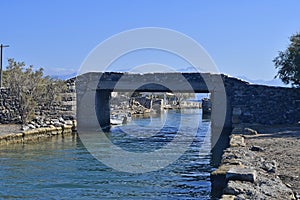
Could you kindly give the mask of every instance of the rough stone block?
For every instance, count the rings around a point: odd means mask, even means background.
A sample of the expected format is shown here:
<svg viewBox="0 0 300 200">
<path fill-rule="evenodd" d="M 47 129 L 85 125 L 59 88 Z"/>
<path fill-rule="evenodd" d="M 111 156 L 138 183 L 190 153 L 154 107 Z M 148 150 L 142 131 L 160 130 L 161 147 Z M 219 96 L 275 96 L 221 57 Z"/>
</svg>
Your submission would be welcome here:
<svg viewBox="0 0 300 200">
<path fill-rule="evenodd" d="M 245 147 L 246 145 L 244 141 L 244 137 L 240 135 L 231 135 L 230 142 L 230 147 Z"/>
<path fill-rule="evenodd" d="M 236 199 L 236 196 L 232 195 L 222 195 L 221 199 L 219 200 L 232 200 Z"/>
<path fill-rule="evenodd" d="M 256 178 L 257 174 L 255 170 L 251 169 L 236 167 L 232 167 L 234 168 L 229 169 L 226 174 L 226 179 L 229 180 L 236 180 L 243 181 L 252 182 L 252 183 L 256 181 Z"/>
</svg>

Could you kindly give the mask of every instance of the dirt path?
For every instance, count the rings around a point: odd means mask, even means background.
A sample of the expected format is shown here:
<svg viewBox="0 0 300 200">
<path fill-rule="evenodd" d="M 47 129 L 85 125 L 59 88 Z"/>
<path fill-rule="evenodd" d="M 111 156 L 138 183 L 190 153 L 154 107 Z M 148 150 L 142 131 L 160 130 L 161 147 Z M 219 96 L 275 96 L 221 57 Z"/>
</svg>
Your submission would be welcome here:
<svg viewBox="0 0 300 200">
<path fill-rule="evenodd" d="M 263 126 L 255 127 L 254 126 L 250 127 L 258 131 L 259 135 L 250 135 L 246 136 L 245 141 L 248 146 L 258 146 L 265 150 L 260 155 L 266 160 L 275 160 L 277 164 L 276 174 L 278 175 L 283 182 L 285 184 L 292 189 L 297 199 L 300 199 L 300 126 L 289 127 L 285 126 L 271 127 L 261 127 Z"/>
</svg>

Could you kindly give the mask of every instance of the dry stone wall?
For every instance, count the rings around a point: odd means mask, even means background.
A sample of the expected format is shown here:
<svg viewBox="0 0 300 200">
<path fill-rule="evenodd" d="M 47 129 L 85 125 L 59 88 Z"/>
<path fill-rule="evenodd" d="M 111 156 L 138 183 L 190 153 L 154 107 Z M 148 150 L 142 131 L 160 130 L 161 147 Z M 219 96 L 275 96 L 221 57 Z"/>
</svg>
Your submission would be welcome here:
<svg viewBox="0 0 300 200">
<path fill-rule="evenodd" d="M 242 81 L 237 79 L 225 77 L 225 86 L 228 99 L 230 100 L 232 117 L 232 124 L 246 123 L 271 125 L 278 124 L 297 124 L 300 120 L 300 88 L 295 88 L 275 87 L 260 85 L 253 85 Z"/>
<path fill-rule="evenodd" d="M 34 122 L 45 120 L 45 118 L 54 119 L 58 119 L 62 118 L 65 120 L 74 120 L 76 117 L 76 102 L 75 83 L 75 79 L 70 80 L 66 81 L 67 89 L 64 93 L 61 93 L 61 102 L 55 102 L 51 107 L 47 107 L 43 105 L 39 105 L 35 108 L 35 113 L 36 117 L 34 120 Z M 19 110 L 20 105 L 18 100 L 12 95 L 9 88 L 0 88 L 0 124 L 16 124 L 21 123 L 21 119 Z"/>
<path fill-rule="evenodd" d="M 1 124 L 16 123 L 20 123 L 20 122 L 19 103 L 14 96 L 12 96 L 9 88 L 1 88 L 0 91 L 0 122 Z"/>
</svg>

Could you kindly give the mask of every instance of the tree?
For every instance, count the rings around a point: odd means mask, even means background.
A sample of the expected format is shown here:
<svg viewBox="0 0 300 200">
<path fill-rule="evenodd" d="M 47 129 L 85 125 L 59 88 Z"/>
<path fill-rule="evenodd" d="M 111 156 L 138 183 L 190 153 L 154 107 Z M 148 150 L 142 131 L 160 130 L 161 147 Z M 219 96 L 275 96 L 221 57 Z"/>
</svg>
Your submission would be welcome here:
<svg viewBox="0 0 300 200">
<path fill-rule="evenodd" d="M 43 68 L 38 68 L 40 69 L 34 71 L 32 64 L 27 68 L 24 62 L 17 62 L 13 59 L 8 59 L 8 64 L 7 69 L 3 73 L 3 78 L 4 86 L 10 89 L 12 95 L 18 100 L 20 105 L 19 110 L 21 118 L 21 122 L 24 123 L 29 122 L 35 115 L 35 110 L 38 105 L 44 107 L 50 108 L 54 101 L 58 99 L 59 95 L 58 95 L 64 88 L 64 84 L 62 80 L 56 80 L 52 79 L 48 76 L 44 77 L 43 72 Z"/>
<path fill-rule="evenodd" d="M 277 76 L 276 74 L 275 78 L 279 77 L 283 82 L 283 83 L 287 84 L 291 83 L 293 87 L 300 87 L 300 33 L 298 33 L 290 37 L 290 43 L 288 47 L 285 51 L 280 51 L 278 56 L 273 60 L 278 71 Z"/>
</svg>

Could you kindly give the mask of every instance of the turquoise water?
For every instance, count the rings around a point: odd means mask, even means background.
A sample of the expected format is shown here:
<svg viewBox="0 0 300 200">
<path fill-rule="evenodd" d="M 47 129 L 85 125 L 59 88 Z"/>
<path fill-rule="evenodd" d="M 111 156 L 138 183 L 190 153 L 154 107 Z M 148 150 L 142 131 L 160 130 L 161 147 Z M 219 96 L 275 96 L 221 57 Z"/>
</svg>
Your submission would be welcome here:
<svg viewBox="0 0 300 200">
<path fill-rule="evenodd" d="M 203 142 L 205 134 L 209 131 L 210 120 L 200 120 L 200 125 L 193 142 L 189 148 L 178 160 L 166 167 L 157 171 L 137 174 L 117 171 L 106 166 L 92 156 L 82 144 L 77 135 L 63 137 L 54 137 L 35 144 L 15 145 L 4 146 L 0 147 L 0 199 L 10 198 L 11 199 L 210 199 L 210 191 L 211 187 L 209 175 L 211 171 L 210 160 L 210 155 L 206 153 L 210 150 L 210 145 L 208 141 Z M 124 149 L 132 151 L 148 151 L 152 148 L 161 148 L 166 143 L 171 141 L 178 128 L 178 120 L 185 119 L 189 123 L 195 123 L 201 113 L 200 110 L 190 110 L 182 113 L 172 110 L 160 116 L 152 116 L 148 118 L 140 118 L 134 119 L 124 127 L 114 127 L 109 134 L 111 141 L 116 145 L 120 146 Z M 124 131 L 131 130 L 136 133 L 142 133 L 151 129 L 151 126 L 161 123 L 163 118 L 165 126 L 156 134 L 151 137 L 139 138 L 135 138 L 131 135 L 127 135 Z"/>
</svg>

